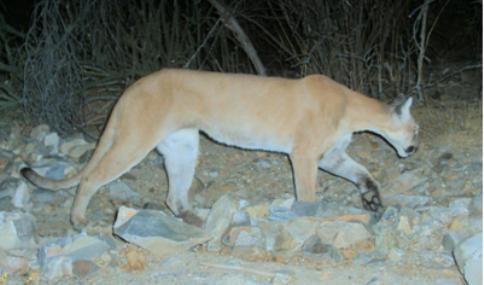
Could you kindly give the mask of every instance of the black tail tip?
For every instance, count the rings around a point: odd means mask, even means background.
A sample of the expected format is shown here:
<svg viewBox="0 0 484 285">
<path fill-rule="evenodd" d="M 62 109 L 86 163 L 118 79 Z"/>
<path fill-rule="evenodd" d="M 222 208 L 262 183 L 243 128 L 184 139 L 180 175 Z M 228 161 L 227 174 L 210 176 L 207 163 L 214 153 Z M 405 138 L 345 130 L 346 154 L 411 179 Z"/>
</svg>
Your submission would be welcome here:
<svg viewBox="0 0 484 285">
<path fill-rule="evenodd" d="M 31 168 L 27 167 L 23 167 L 25 168 L 20 169 L 20 173 L 23 177 L 27 177 L 27 176 L 31 170 Z"/>
</svg>

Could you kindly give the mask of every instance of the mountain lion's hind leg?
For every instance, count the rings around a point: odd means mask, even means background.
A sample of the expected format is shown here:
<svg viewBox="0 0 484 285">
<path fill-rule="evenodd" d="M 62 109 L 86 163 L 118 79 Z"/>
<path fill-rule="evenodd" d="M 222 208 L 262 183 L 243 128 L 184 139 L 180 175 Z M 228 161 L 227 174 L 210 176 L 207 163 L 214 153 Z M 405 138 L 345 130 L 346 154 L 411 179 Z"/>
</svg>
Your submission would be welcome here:
<svg viewBox="0 0 484 285">
<path fill-rule="evenodd" d="M 124 137 L 122 142 L 115 141 L 113 145 L 90 171 L 85 173 L 81 179 L 80 184 L 77 190 L 71 214 L 71 221 L 74 227 L 78 228 L 87 222 L 85 216 L 87 207 L 93 195 L 104 185 L 118 178 L 142 160 L 154 146 L 144 147 L 145 142 L 141 142 L 127 138 L 134 138 L 137 136 Z"/>
<path fill-rule="evenodd" d="M 365 167 L 361 165 L 348 156 L 343 150 L 339 151 L 331 151 L 324 155 L 319 164 L 320 168 L 328 172 L 346 179 L 354 183 L 359 189 L 364 209 L 376 212 L 381 212 L 383 206 L 381 201 L 377 183 Z"/>
<path fill-rule="evenodd" d="M 197 129 L 182 129 L 170 134 L 157 146 L 157 150 L 164 156 L 165 168 L 167 172 L 169 188 L 166 204 L 174 214 L 181 217 L 187 222 L 193 224 L 200 224 L 201 220 L 197 219 L 193 214 L 189 202 L 189 192 L 195 172 L 198 154 L 199 140 L 199 134 Z"/>
</svg>

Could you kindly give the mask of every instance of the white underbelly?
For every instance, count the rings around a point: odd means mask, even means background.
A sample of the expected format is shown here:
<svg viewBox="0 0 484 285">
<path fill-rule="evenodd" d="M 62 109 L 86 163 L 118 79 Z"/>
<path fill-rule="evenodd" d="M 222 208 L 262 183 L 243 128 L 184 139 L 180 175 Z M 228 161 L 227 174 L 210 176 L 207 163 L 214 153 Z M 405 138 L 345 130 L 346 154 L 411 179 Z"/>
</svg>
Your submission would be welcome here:
<svg viewBox="0 0 484 285">
<path fill-rule="evenodd" d="M 291 143 L 287 140 L 267 135 L 262 135 L 252 134 L 249 132 L 240 132 L 228 131 L 222 132 L 218 130 L 210 129 L 212 130 L 201 130 L 214 140 L 218 142 L 226 145 L 233 146 L 245 149 L 270 151 L 275 152 L 290 153 L 292 147 Z"/>
</svg>

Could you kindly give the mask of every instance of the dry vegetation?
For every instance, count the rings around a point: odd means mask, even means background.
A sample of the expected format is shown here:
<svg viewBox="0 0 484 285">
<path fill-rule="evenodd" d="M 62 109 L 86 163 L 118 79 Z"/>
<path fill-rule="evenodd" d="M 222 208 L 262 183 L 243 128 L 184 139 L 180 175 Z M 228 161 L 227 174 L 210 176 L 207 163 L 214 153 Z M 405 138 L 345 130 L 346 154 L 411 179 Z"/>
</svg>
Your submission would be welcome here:
<svg viewBox="0 0 484 285">
<path fill-rule="evenodd" d="M 224 25 L 229 15 L 237 21 L 251 40 L 269 74 L 298 77 L 311 73 L 323 73 L 353 88 L 382 99 L 389 99 L 403 93 L 427 99 L 426 88 L 433 86 L 438 79 L 430 76 L 430 68 L 424 68 L 432 62 L 430 56 L 439 56 L 429 45 L 433 36 L 443 38 L 437 31 L 439 20 L 452 5 L 452 1 L 386 1 L 366 0 L 362 1 L 316 0 L 293 1 L 287 0 L 253 1 L 212 1 L 174 0 L 122 1 L 43 0 L 36 3 L 28 31 L 23 33 L 12 28 L 0 14 L 0 109 L 19 107 L 50 125 L 62 133 L 102 126 L 110 107 L 126 86 L 134 80 L 161 67 L 176 67 L 234 72 L 255 72 L 254 66 L 236 35 Z M 213 2 L 222 3 L 230 14 L 223 14 L 212 6 Z M 476 34 L 470 44 L 480 51 L 480 34 Z M 480 26 L 480 16 L 467 19 L 469 26 Z M 480 4 L 468 2 L 470 9 L 480 9 Z M 480 69 L 480 63 L 473 63 L 471 67 Z"/>
</svg>

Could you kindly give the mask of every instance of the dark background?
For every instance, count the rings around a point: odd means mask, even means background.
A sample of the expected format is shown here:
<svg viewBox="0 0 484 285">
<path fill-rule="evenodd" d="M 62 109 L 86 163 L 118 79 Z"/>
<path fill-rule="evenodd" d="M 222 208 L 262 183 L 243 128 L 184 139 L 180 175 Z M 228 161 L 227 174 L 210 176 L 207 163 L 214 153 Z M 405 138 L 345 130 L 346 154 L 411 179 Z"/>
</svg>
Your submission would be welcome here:
<svg viewBox="0 0 484 285">
<path fill-rule="evenodd" d="M 321 1 L 317 0 L 216 1 L 225 7 L 225 17 L 207 0 L 126 1 L 59 1 L 51 0 L 35 1 L 19 0 L 14 1 L 0 1 L 0 109 L 5 110 L 21 110 L 38 118 L 64 133 L 102 125 L 110 107 L 126 86 L 134 80 L 162 67 L 176 67 L 231 72 L 257 73 L 254 62 L 234 33 L 226 25 L 228 16 L 232 16 L 247 35 L 268 75 L 291 77 L 300 77 L 313 73 L 323 73 L 352 88 L 383 100 L 389 100 L 401 94 L 414 95 L 421 103 L 443 99 L 435 87 L 467 72 L 481 73 L 482 49 L 482 2 L 473 0 L 400 1 L 340 0 Z M 459 95 L 458 100 L 473 100 L 481 97 L 480 87 L 475 93 Z M 427 24 L 422 33 L 423 20 Z"/>
</svg>

